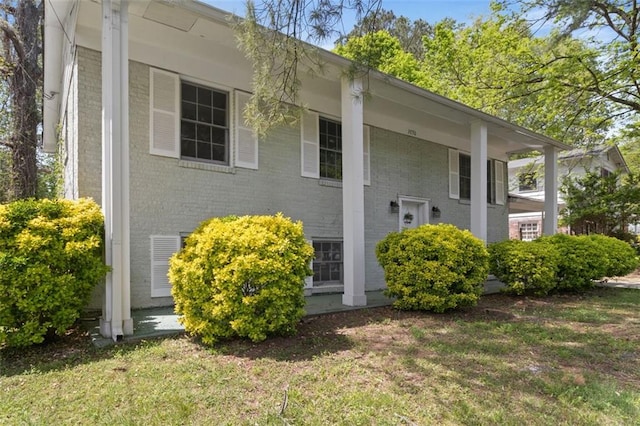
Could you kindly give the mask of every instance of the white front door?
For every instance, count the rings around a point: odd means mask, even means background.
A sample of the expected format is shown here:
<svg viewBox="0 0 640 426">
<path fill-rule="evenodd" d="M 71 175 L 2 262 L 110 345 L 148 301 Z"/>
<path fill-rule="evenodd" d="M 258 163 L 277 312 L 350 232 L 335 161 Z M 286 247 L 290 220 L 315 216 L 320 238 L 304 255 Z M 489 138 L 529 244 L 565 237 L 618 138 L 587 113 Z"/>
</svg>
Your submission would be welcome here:
<svg viewBox="0 0 640 426">
<path fill-rule="evenodd" d="M 414 228 L 426 223 L 429 223 L 429 200 L 410 197 L 399 197 L 399 229 Z"/>
</svg>

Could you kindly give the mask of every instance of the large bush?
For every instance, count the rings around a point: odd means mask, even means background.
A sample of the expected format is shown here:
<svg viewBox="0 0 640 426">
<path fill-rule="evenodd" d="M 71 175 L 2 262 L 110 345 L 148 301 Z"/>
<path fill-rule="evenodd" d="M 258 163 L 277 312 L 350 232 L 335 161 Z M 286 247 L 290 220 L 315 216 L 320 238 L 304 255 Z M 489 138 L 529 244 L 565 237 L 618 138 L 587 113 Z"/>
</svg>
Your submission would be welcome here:
<svg viewBox="0 0 640 426">
<path fill-rule="evenodd" d="M 597 246 L 601 253 L 600 261 L 604 263 L 605 270 L 603 275 L 607 277 L 624 276 L 634 271 L 638 266 L 638 258 L 635 249 L 628 243 L 619 239 L 597 234 L 588 236 Z"/>
<path fill-rule="evenodd" d="M 291 334 L 304 314 L 304 278 L 312 273 L 308 265 L 314 254 L 313 248 L 305 241 L 301 222 L 293 223 L 279 214 L 275 216 L 254 216 L 214 218 L 204 222 L 188 237 L 185 248 L 171 258 L 169 275 L 176 311 L 187 332 L 200 336 L 205 343 L 211 344 L 220 339 L 234 336 L 247 337 L 254 341 L 264 340 L 270 334 Z"/>
<path fill-rule="evenodd" d="M 541 237 L 534 241 L 534 244 L 546 243 L 550 243 L 555 247 L 559 254 L 558 263 L 558 271 L 556 277 L 556 286 L 558 291 L 580 291 L 594 287 L 594 280 L 601 280 L 606 274 L 608 262 L 604 258 L 603 251 L 599 249 L 598 245 L 588 236 L 572 236 L 564 234 L 555 234 L 557 235 Z"/>
<path fill-rule="evenodd" d="M 464 231 L 448 224 L 424 225 L 414 229 L 408 229 L 390 234 L 378 243 L 376 250 L 378 261 L 384 270 L 387 287 L 386 295 L 397 298 L 393 305 L 399 309 L 412 310 L 426 310 L 441 312 L 458 307 L 475 305 L 483 291 L 483 287 L 488 275 L 488 254 L 483 242 L 475 237 L 468 231 Z"/>
<path fill-rule="evenodd" d="M 87 302 L 93 289 L 104 277 L 108 270 L 103 261 L 103 219 L 99 206 L 89 199 L 82 199 L 78 201 L 62 200 L 23 200 L 0 206 L 0 342 L 12 346 L 23 346 L 42 342 L 48 333 L 62 334 L 76 321 Z"/>
<path fill-rule="evenodd" d="M 554 245 L 547 241 L 534 243 L 517 240 L 508 240 L 489 245 L 490 263 L 490 270 L 499 280 L 505 284 L 505 292 L 519 295 L 532 293 L 539 296 L 547 294 L 556 287 L 556 275 L 558 267 L 559 255 Z"/>
</svg>

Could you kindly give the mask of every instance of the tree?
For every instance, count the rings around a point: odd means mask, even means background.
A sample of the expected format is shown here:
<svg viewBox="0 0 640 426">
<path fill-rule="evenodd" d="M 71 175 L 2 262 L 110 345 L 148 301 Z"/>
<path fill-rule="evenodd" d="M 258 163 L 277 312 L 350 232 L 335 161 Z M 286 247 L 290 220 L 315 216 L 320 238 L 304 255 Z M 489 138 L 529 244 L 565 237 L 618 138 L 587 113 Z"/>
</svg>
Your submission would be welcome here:
<svg viewBox="0 0 640 426">
<path fill-rule="evenodd" d="M 571 75 L 564 75 L 558 72 L 549 72 L 554 76 L 555 86 L 592 94 L 593 105 L 606 103 L 611 110 L 610 119 L 621 117 L 627 118 L 635 116 L 640 112 L 640 78 L 638 33 L 640 26 L 640 4 L 635 0 L 527 0 L 520 2 L 521 7 L 515 6 L 513 1 L 507 0 L 502 3 L 516 8 L 516 13 L 526 16 L 540 16 L 529 21 L 532 27 L 541 26 L 550 22 L 558 28 L 555 39 L 558 44 L 573 34 L 577 34 L 592 47 L 593 57 L 589 58 L 582 54 L 573 52 L 558 56 L 543 66 L 552 67 L 559 63 L 564 63 L 581 69 L 586 78 L 576 79 Z"/>
<path fill-rule="evenodd" d="M 360 37 L 351 37 L 343 44 L 336 47 L 335 52 L 358 63 L 366 69 L 376 69 L 422 87 L 426 86 L 426 80 L 425 76 L 421 70 L 419 61 L 410 53 L 406 52 L 402 47 L 400 41 L 385 30 L 381 30 L 373 33 L 366 34 Z"/>
<path fill-rule="evenodd" d="M 595 171 L 588 171 L 583 177 L 566 177 L 561 187 L 563 193 L 566 206 L 563 212 L 562 222 L 571 227 L 571 231 L 576 234 L 589 234 L 622 235 L 626 234 L 628 225 L 638 223 L 640 219 L 640 176 L 632 173 L 625 176 L 615 173 L 604 176 Z"/>
<path fill-rule="evenodd" d="M 413 21 L 404 16 L 396 17 L 393 11 L 382 9 L 376 13 L 365 16 L 360 22 L 356 23 L 353 29 L 344 37 L 338 41 L 338 44 L 344 44 L 353 39 L 381 31 L 385 31 L 391 36 L 397 40 L 402 50 L 412 55 L 419 61 L 423 58 L 424 47 L 422 42 L 423 36 L 429 36 L 433 34 L 433 28 L 429 23 L 421 19 Z"/>
<path fill-rule="evenodd" d="M 10 151 L 12 171 L 11 176 L 11 198 L 23 198 L 34 197 L 37 192 L 37 163 L 38 127 L 41 121 L 40 116 L 38 97 L 41 93 L 41 86 L 43 74 L 41 66 L 42 38 L 43 2 L 31 0 L 3 0 L 0 4 L 0 29 L 1 39 L 0 66 L 1 84 L 5 84 L 9 107 L 4 112 L 10 115 L 9 130 L 0 141 L 1 145 Z"/>
<path fill-rule="evenodd" d="M 259 2 L 259 8 L 252 0 L 248 0 L 244 19 L 236 22 L 236 33 L 241 47 L 253 65 L 253 94 L 244 111 L 245 118 L 258 134 L 264 134 L 274 127 L 283 124 L 290 124 L 298 120 L 302 106 L 298 94 L 300 86 L 299 72 L 315 73 L 323 71 L 323 64 L 313 47 L 302 40 L 318 44 L 341 36 L 339 29 L 344 13 L 353 13 L 357 22 L 369 15 L 374 15 L 380 12 L 381 0 L 264 0 Z"/>
<path fill-rule="evenodd" d="M 496 6 L 491 16 L 479 19 L 467 26 L 448 19 L 436 23 L 431 34 L 423 37 L 423 59 L 419 61 L 402 48 L 400 41 L 388 32 L 382 31 L 349 38 L 336 48 L 336 52 L 355 61 L 365 67 L 375 68 L 437 93 L 571 144 L 587 144 L 601 141 L 608 127 L 606 110 L 587 108 L 591 105 L 589 94 L 576 93 L 566 88 L 562 90 L 552 89 L 546 75 L 540 73 L 540 63 L 545 62 L 559 51 L 587 51 L 586 47 L 578 40 L 568 39 L 557 45 L 549 38 L 535 37 L 529 32 L 525 21 L 511 19 Z M 580 78 L 579 70 L 565 67 L 562 72 L 572 73 L 575 78 Z"/>
<path fill-rule="evenodd" d="M 553 36 L 536 37 L 531 34 L 524 20 L 506 16 L 497 5 L 490 17 L 478 19 L 468 26 L 461 26 L 447 21 L 436 24 L 433 37 L 424 39 L 425 47 L 425 57 L 422 63 L 424 74 L 428 76 L 427 88 L 435 92 L 572 145 L 601 142 L 611 124 L 607 119 L 609 115 L 605 105 L 594 108 L 593 94 L 558 85 L 554 79 L 556 74 L 569 75 L 575 80 L 586 79 L 585 71 L 573 64 L 553 61 L 555 57 L 571 54 L 593 59 L 593 52 L 578 39 L 568 38 L 557 44 Z"/>
</svg>

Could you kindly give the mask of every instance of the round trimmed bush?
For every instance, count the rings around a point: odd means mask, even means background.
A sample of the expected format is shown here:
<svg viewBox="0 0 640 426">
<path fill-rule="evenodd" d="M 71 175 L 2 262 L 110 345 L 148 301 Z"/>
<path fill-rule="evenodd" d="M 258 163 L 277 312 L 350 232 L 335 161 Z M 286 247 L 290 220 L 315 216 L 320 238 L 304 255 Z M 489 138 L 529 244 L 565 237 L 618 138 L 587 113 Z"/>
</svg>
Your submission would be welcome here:
<svg viewBox="0 0 640 426">
<path fill-rule="evenodd" d="M 103 263 L 103 217 L 98 205 L 89 198 L 76 201 L 66 200 L 23 200 L 0 206 L 0 344 L 11 346 L 25 346 L 43 342 L 47 336 L 63 334 L 79 318 L 81 311 L 87 303 L 94 287 L 102 281 L 109 268 Z"/>
<path fill-rule="evenodd" d="M 211 344 L 222 338 L 247 337 L 254 341 L 264 340 L 268 335 L 293 333 L 304 313 L 304 278 L 312 274 L 309 265 L 315 251 L 305 240 L 301 222 L 295 223 L 279 214 L 275 216 L 254 216 L 214 218 L 204 222 L 186 239 L 186 246 L 171 259 L 169 274 L 176 311 L 187 332 L 200 337 L 204 343 Z"/>
<path fill-rule="evenodd" d="M 531 294 L 541 296 L 547 294 L 556 287 L 556 275 L 558 267 L 558 252 L 550 242 L 528 242 L 517 240 L 507 240 L 492 244 L 488 247 L 490 258 L 490 272 L 506 285 L 504 292 L 518 295 Z"/>
<path fill-rule="evenodd" d="M 604 273 L 604 277 L 613 277 L 626 275 L 637 269 L 639 264 L 637 255 L 635 249 L 628 243 L 616 238 L 598 234 L 593 234 L 588 237 L 597 245 L 601 253 L 600 261 L 606 264 L 606 269 Z"/>
<path fill-rule="evenodd" d="M 550 243 L 555 247 L 559 254 L 556 287 L 558 291 L 579 291 L 592 288 L 594 287 L 594 280 L 600 280 L 605 276 L 607 269 L 607 261 L 603 259 L 603 254 L 596 243 L 588 235 L 574 236 L 563 234 L 555 234 L 555 235 L 541 237 L 534 241 L 533 244 Z"/>
<path fill-rule="evenodd" d="M 475 305 L 483 291 L 483 287 L 488 275 L 488 254 L 483 242 L 472 235 L 469 231 L 461 230 L 450 224 L 427 225 L 392 233 L 379 242 L 376 248 L 377 259 L 384 270 L 387 285 L 386 296 L 395 297 L 394 307 L 405 310 L 425 310 L 441 312 L 458 307 L 471 306 Z"/>
</svg>

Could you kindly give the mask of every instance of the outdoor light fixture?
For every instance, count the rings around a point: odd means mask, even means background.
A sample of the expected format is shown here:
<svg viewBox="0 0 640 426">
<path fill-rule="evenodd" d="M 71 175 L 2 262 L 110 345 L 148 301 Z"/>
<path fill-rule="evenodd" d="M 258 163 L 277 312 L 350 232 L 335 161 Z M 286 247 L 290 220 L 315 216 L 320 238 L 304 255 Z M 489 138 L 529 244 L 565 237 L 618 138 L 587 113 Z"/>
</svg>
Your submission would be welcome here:
<svg viewBox="0 0 640 426">
<path fill-rule="evenodd" d="M 391 200 L 389 206 L 391 214 L 392 213 L 398 213 L 399 211 L 399 204 L 395 201 Z"/>
<path fill-rule="evenodd" d="M 439 208 L 437 206 L 433 206 L 432 209 L 432 217 L 435 218 L 440 218 L 441 214 L 441 212 Z"/>
</svg>

